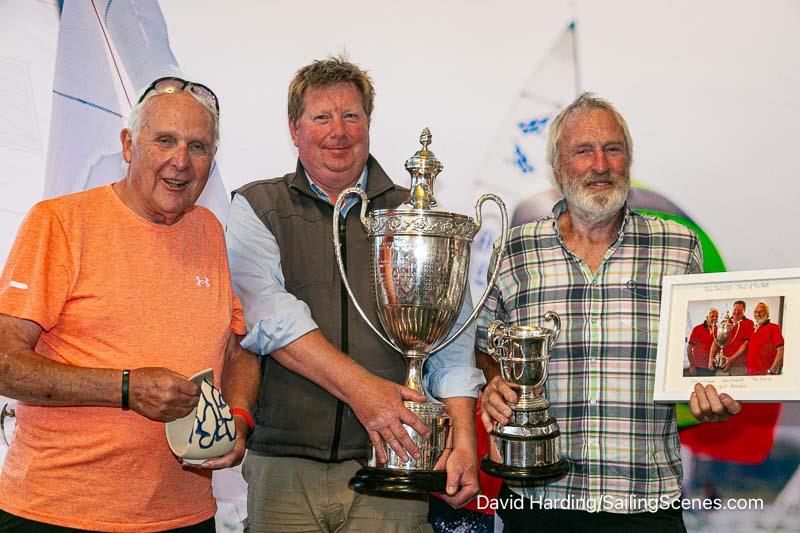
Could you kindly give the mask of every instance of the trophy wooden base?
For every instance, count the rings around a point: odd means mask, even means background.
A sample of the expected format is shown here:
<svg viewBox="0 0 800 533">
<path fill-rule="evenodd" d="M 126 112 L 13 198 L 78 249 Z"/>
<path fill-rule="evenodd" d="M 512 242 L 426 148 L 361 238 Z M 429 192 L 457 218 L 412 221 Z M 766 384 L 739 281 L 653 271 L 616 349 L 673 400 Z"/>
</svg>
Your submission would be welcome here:
<svg viewBox="0 0 800 533">
<path fill-rule="evenodd" d="M 481 462 L 481 469 L 488 474 L 502 479 L 512 486 L 524 486 L 556 479 L 564 476 L 568 470 L 568 465 L 565 459 L 561 458 L 558 462 L 547 465 L 532 467 L 522 467 L 505 465 L 492 461 L 488 457 L 484 457 Z"/>
<path fill-rule="evenodd" d="M 445 492 L 447 471 L 404 470 L 368 467 L 364 467 L 358 471 L 350 481 L 349 486 L 358 492 L 376 494 L 425 494 L 433 492 Z"/>
</svg>

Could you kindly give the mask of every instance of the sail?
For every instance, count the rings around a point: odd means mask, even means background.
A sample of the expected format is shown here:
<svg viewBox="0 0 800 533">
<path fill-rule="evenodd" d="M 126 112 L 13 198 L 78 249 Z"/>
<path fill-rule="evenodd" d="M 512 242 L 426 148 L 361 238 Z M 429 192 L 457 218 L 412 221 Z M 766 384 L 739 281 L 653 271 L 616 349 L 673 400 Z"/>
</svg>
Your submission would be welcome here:
<svg viewBox="0 0 800 533">
<path fill-rule="evenodd" d="M 558 112 L 575 98 L 579 90 L 575 56 L 575 22 L 570 22 L 560 33 L 552 46 L 541 58 L 517 96 L 500 125 L 479 168 L 479 173 L 473 183 L 475 190 L 491 190 L 503 199 L 510 215 L 514 212 L 520 200 L 551 188 L 552 183 L 545 155 L 545 149 L 548 125 Z M 478 298 L 486 287 L 486 274 L 494 240 L 499 234 L 501 227 L 499 216 L 493 212 L 487 212 L 483 219 L 482 228 L 474 240 L 470 269 L 470 283 L 473 297 Z"/>
</svg>

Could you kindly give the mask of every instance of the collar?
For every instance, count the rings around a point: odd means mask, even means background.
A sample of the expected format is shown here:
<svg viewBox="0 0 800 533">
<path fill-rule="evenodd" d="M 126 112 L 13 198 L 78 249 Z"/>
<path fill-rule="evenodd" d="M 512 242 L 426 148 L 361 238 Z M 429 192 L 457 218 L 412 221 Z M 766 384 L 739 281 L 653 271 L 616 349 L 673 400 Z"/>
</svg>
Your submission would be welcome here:
<svg viewBox="0 0 800 533">
<path fill-rule="evenodd" d="M 330 204 L 332 204 L 331 200 L 328 194 L 309 177 L 307 177 L 310 188 L 318 198 Z M 366 164 L 357 182 L 354 186 L 355 187 L 365 191 L 368 175 L 368 169 Z M 356 196 L 354 195 L 346 200 L 342 209 L 342 214 L 346 214 L 349 209 L 356 201 Z"/>
<path fill-rule="evenodd" d="M 365 179 L 366 193 L 368 198 L 371 199 L 387 191 L 398 187 L 391 180 L 374 157 L 370 155 L 361 176 Z M 311 187 L 311 181 L 307 176 L 300 160 L 298 159 L 295 175 L 290 179 L 290 188 L 316 200 L 322 200 Z M 326 203 L 330 204 L 327 199 L 323 199 Z"/>
</svg>

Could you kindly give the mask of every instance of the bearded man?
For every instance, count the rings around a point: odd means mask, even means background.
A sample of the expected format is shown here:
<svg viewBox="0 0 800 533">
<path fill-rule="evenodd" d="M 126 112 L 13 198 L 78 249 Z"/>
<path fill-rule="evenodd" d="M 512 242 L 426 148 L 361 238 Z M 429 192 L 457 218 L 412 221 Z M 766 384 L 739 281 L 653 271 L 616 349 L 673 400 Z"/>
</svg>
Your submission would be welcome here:
<svg viewBox="0 0 800 533">
<path fill-rule="evenodd" d="M 674 405 L 652 402 L 655 371 L 662 276 L 695 273 L 702 271 L 701 247 L 696 235 L 679 224 L 633 213 L 627 206 L 633 145 L 624 119 L 610 103 L 586 92 L 560 113 L 550 125 L 547 157 L 564 198 L 555 204 L 551 215 L 510 230 L 500 272 L 478 320 L 475 356 L 488 381 L 482 401 L 482 420 L 487 431 L 509 422 L 518 394 L 499 374 L 499 367 L 487 354 L 487 326 L 496 319 L 508 325 L 542 325 L 545 311 L 556 311 L 562 319 L 561 335 L 553 347 L 544 394 L 550 401 L 550 414 L 560 423 L 562 452 L 569 464 L 569 472 L 561 479 L 528 487 L 502 487 L 500 497 L 524 504 L 499 507 L 506 531 L 685 531 L 680 505 L 682 468 Z M 696 385 L 689 404 L 694 415 L 703 420 L 721 420 L 740 410 L 740 405 L 727 394 L 718 395 L 713 386 Z"/>
<path fill-rule="evenodd" d="M 779 324 L 770 321 L 770 312 L 768 304 L 762 301 L 756 304 L 753 311 L 755 322 L 755 328 L 750 341 L 747 346 L 746 365 L 748 375 L 780 374 L 782 369 L 784 350 L 784 341 Z"/>
</svg>

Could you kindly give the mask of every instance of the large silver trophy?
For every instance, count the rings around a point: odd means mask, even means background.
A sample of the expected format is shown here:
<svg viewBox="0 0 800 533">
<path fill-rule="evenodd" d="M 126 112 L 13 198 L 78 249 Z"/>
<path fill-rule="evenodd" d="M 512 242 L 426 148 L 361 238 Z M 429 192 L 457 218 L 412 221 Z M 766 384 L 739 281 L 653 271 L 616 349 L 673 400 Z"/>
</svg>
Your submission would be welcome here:
<svg viewBox="0 0 800 533">
<path fill-rule="evenodd" d="M 488 194 L 481 196 L 476 205 L 476 218 L 435 209 L 438 204 L 433 192 L 434 180 L 443 167 L 428 147 L 432 138 L 429 130 L 425 127 L 420 138 L 421 148 L 405 163 L 411 177 L 410 194 L 405 203 L 396 209 L 382 209 L 367 213 L 369 199 L 360 188 L 349 188 L 340 194 L 334 208 L 334 220 L 339 220 L 340 210 L 348 196 L 356 194 L 362 198 L 360 219 L 371 245 L 372 288 L 383 333 L 369 320 L 352 292 L 344 267 L 336 223 L 333 228 L 334 248 L 343 283 L 357 311 L 381 339 L 403 355 L 407 363 L 405 386 L 423 395 L 422 372 L 426 358 L 449 345 L 477 316 L 498 274 L 501 261 L 498 257 L 486 290 L 465 323 L 449 338 L 445 339 L 458 317 L 468 277 L 471 242 L 481 226 L 481 206 L 489 199 L 500 208 L 502 227 L 500 251 L 505 249 L 508 224 L 505 206 L 498 196 Z M 379 465 L 374 447 L 365 465 L 350 482 L 351 487 L 362 492 L 394 492 L 417 493 L 444 491 L 446 484 L 446 471 L 433 469 L 442 454 L 450 445 L 450 419 L 443 404 L 430 402 L 421 403 L 406 401 L 404 405 L 432 430 L 427 438 L 407 426 L 403 425 L 421 452 L 421 459 L 403 462 L 390 446 L 383 445 L 389 461 Z"/>
<path fill-rule="evenodd" d="M 715 366 L 718 372 L 721 372 L 728 359 L 724 354 L 724 349 L 730 342 L 735 337 L 736 333 L 730 334 L 735 327 L 727 310 L 722 320 L 718 323 L 716 333 L 714 337 L 719 350 L 714 359 Z M 738 323 L 736 326 L 736 332 L 738 332 Z"/>
<path fill-rule="evenodd" d="M 482 460 L 481 467 L 487 474 L 502 478 L 513 484 L 523 485 L 561 477 L 568 471 L 568 465 L 560 453 L 560 432 L 556 420 L 549 415 L 549 401 L 535 391 L 546 382 L 551 349 L 559 336 L 561 324 L 559 315 L 549 310 L 544 317 L 554 323 L 553 330 L 537 326 L 506 326 L 502 321 L 494 321 L 489 325 L 487 335 L 487 351 L 499 364 L 502 377 L 518 390 L 518 402 L 511 407 L 512 414 L 507 425 L 496 423 L 490 436 L 495 447 L 494 452 L 499 454 L 498 461 L 492 460 L 491 454 Z"/>
</svg>

